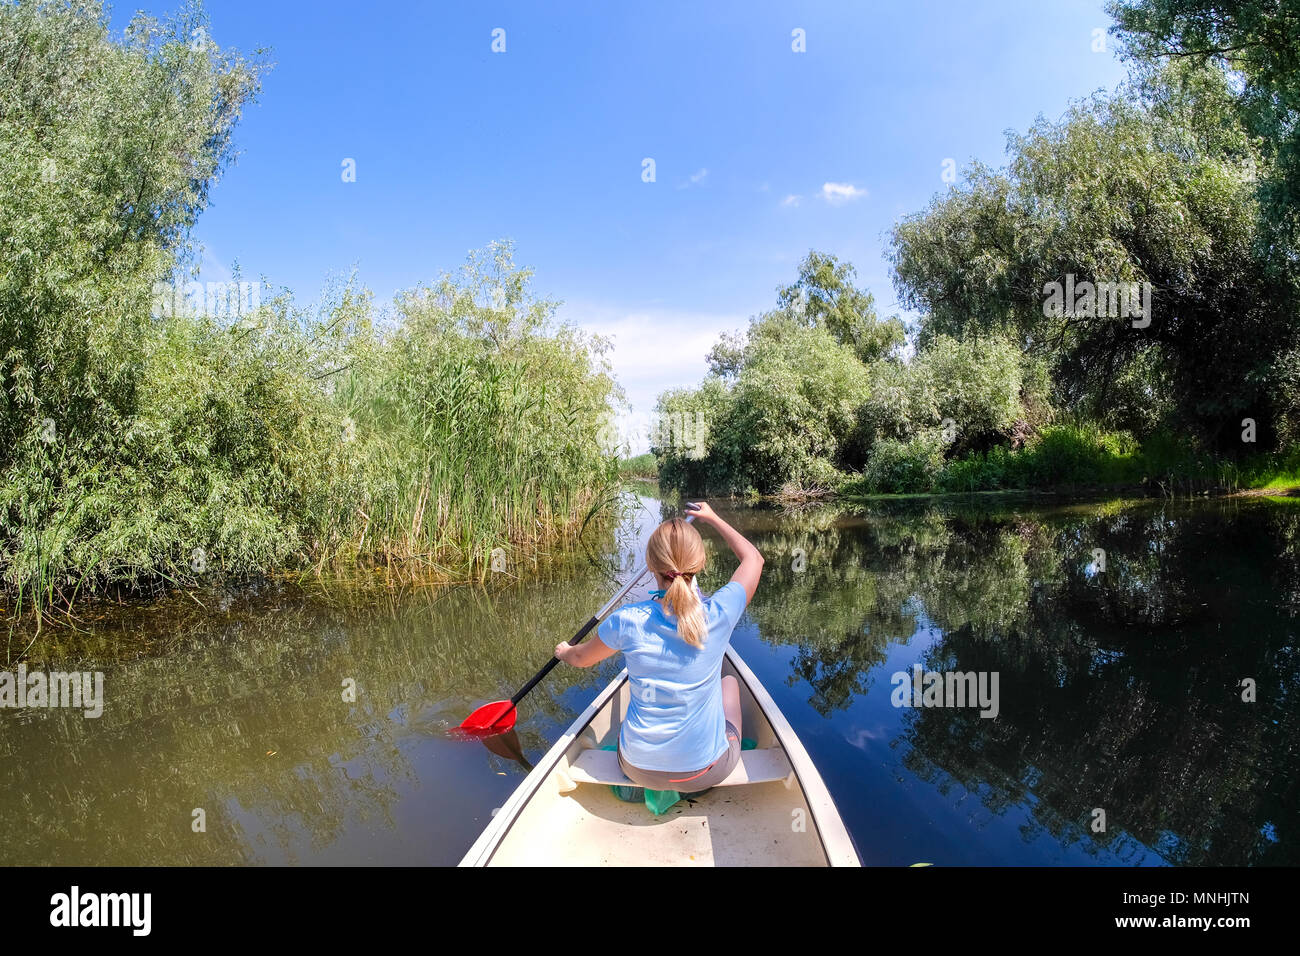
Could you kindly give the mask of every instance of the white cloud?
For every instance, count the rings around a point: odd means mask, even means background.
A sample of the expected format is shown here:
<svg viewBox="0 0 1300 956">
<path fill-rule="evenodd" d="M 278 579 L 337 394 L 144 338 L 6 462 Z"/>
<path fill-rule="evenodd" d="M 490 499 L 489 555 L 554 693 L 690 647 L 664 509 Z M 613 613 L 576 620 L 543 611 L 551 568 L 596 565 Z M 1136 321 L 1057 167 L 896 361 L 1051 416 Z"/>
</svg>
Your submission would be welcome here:
<svg viewBox="0 0 1300 956">
<path fill-rule="evenodd" d="M 597 306 L 567 306 L 561 310 L 561 317 L 583 329 L 612 339 L 613 347 L 607 355 L 615 377 L 624 390 L 633 412 L 619 421 L 620 430 L 631 443 L 633 455 L 649 449 L 645 439 L 646 427 L 660 393 L 668 389 L 697 386 L 707 371 L 706 355 L 723 332 L 741 330 L 748 326 L 748 317 L 740 314 L 705 313 L 659 308 L 644 309 Z"/>
<path fill-rule="evenodd" d="M 833 205 L 839 205 L 854 200 L 866 197 L 868 192 L 864 189 L 860 189 L 851 184 L 845 183 L 825 182 L 820 193 L 822 199 Z"/>
<path fill-rule="evenodd" d="M 800 204 L 802 197 L 798 195 L 791 194 L 786 196 L 782 201 L 781 205 L 787 207 L 796 207 Z"/>
<path fill-rule="evenodd" d="M 676 188 L 681 189 L 685 189 L 702 183 L 709 173 L 708 168 L 702 168 L 689 177 L 687 182 L 681 184 Z"/>
</svg>

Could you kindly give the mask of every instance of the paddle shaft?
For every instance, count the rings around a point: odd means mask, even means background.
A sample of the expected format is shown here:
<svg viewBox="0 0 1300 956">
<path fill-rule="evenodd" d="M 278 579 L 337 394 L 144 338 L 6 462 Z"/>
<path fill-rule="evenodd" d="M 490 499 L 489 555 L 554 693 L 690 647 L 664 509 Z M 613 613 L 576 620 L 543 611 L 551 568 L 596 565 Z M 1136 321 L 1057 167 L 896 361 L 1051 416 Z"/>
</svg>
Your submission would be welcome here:
<svg viewBox="0 0 1300 956">
<path fill-rule="evenodd" d="M 581 643 L 618 604 L 644 577 L 649 570 L 648 566 L 643 564 L 638 572 L 592 617 L 578 630 L 568 643 L 572 645 Z M 514 706 L 539 683 L 561 661 L 553 655 L 549 662 L 509 699 Z M 693 522 L 695 515 L 687 515 L 686 522 Z"/>
</svg>

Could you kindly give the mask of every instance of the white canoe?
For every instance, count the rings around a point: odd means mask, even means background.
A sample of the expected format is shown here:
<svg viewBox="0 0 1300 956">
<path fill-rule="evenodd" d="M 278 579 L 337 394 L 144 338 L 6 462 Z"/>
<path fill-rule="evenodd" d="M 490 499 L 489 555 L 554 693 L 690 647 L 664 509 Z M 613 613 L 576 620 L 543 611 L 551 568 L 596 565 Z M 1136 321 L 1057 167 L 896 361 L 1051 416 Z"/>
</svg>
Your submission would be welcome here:
<svg viewBox="0 0 1300 956">
<path fill-rule="evenodd" d="M 626 670 L 616 677 L 566 731 L 499 810 L 462 860 L 460 866 L 587 866 L 653 865 L 674 866 L 861 866 L 858 854 L 829 793 L 799 739 L 764 688 L 732 648 L 727 650 L 722 672 L 738 678 L 742 697 L 742 735 L 757 742 L 725 782 L 690 802 L 684 800 L 658 818 L 642 803 L 623 803 L 610 790 L 608 784 L 632 785 L 618 769 L 616 753 L 600 748 L 616 742 L 630 693 Z"/>
</svg>

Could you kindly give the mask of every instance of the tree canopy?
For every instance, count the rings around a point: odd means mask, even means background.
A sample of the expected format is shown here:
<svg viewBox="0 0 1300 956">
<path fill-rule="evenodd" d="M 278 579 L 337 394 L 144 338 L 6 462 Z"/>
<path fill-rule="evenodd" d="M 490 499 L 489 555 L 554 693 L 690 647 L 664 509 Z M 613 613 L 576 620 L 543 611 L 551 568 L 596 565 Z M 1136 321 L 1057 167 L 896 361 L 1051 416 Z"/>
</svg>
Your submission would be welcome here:
<svg viewBox="0 0 1300 956">
<path fill-rule="evenodd" d="M 1112 426 L 1150 429 L 1165 423 L 1223 443 L 1246 414 L 1271 425 L 1270 440 L 1277 435 L 1279 359 L 1296 346 L 1297 285 L 1280 252 L 1263 236 L 1256 177 L 1270 163 L 1233 109 L 1227 81 L 1222 75 L 1181 65 L 1166 69 L 1159 84 L 1149 83 L 1074 106 L 1057 123 L 1041 120 L 1026 134 L 1010 137 L 1008 167 L 1001 172 L 973 165 L 965 182 L 894 228 L 892 256 L 900 298 L 923 313 L 922 344 L 939 335 L 966 336 L 998 331 L 1012 335 L 1028 353 L 1049 361 L 1056 401 Z M 1150 314 L 1145 321 L 1111 314 L 1046 314 L 1048 284 L 1074 282 L 1150 284 Z"/>
<path fill-rule="evenodd" d="M 1117 20 L 1113 30 L 1123 41 L 1126 54 L 1139 65 L 1150 67 L 1172 62 L 1182 62 L 1233 77 L 1233 99 L 1241 120 L 1257 137 L 1271 168 L 1259 181 L 1268 219 L 1293 240 L 1300 229 L 1300 2 L 1296 0 L 1112 0 L 1107 11 Z"/>
</svg>

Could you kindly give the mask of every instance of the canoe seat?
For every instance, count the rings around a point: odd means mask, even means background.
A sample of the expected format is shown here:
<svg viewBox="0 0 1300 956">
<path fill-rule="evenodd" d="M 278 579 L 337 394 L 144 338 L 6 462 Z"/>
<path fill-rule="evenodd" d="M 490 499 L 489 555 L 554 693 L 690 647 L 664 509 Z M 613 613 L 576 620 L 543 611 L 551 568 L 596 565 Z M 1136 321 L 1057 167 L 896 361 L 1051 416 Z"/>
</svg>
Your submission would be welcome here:
<svg viewBox="0 0 1300 956">
<path fill-rule="evenodd" d="M 742 751 L 740 760 L 730 774 L 716 786 L 733 786 L 781 781 L 788 787 L 793 783 L 793 771 L 785 753 L 780 747 Z M 561 776 L 560 792 L 568 793 L 579 784 L 593 784 L 619 786 L 637 786 L 621 772 L 616 751 L 595 749 L 588 749 L 583 751 Z"/>
</svg>

